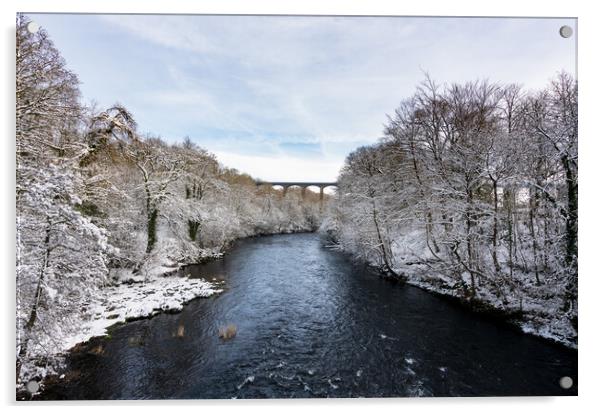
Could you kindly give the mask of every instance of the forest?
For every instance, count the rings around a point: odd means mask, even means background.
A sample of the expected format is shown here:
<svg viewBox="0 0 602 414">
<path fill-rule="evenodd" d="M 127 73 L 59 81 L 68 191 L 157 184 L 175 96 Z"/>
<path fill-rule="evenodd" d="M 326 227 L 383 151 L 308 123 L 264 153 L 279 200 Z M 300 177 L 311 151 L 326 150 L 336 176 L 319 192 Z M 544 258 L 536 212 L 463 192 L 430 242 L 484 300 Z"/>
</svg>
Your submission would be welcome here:
<svg viewBox="0 0 602 414">
<path fill-rule="evenodd" d="M 577 334 L 577 245 L 578 157 L 577 82 L 562 71 L 543 91 L 524 91 L 517 85 L 502 85 L 483 81 L 439 85 L 428 76 L 411 97 L 403 100 L 388 119 L 382 139 L 376 145 L 359 148 L 348 156 L 339 177 L 339 193 L 322 230 L 344 250 L 375 266 L 384 273 L 439 293 L 456 297 L 476 308 L 513 315 L 523 330 L 576 346 Z"/>
<path fill-rule="evenodd" d="M 182 266 L 220 256 L 235 239 L 256 235 L 316 230 L 320 222 L 320 200 L 318 194 L 291 189 L 282 198 L 282 192 L 267 186 L 258 187 L 250 176 L 222 166 L 213 155 L 195 145 L 190 138 L 184 137 L 179 144 L 168 144 L 159 137 L 140 133 L 133 115 L 122 104 L 99 110 L 81 103 L 78 78 L 69 68 L 44 29 L 32 34 L 27 29 L 28 18 L 22 15 L 17 19 L 16 78 L 16 133 L 17 167 L 16 174 L 17 248 L 16 278 L 17 298 L 17 379 L 43 376 L 55 371 L 57 354 L 74 345 L 72 337 L 78 338 L 83 323 L 92 320 L 95 301 L 106 301 L 115 284 L 153 280 L 176 271 Z"/>
</svg>

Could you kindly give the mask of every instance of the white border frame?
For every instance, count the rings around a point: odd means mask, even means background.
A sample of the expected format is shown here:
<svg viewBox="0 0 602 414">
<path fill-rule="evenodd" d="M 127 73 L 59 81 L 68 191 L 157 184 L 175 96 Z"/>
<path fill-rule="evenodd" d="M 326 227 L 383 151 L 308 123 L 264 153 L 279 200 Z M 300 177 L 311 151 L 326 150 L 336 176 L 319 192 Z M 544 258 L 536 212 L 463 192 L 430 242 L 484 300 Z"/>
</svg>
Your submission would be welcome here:
<svg viewBox="0 0 602 414">
<path fill-rule="evenodd" d="M 401 2 L 381 0 L 360 1 L 342 0 L 298 0 L 290 1 L 264 0 L 192 1 L 180 0 L 147 0 L 143 2 L 122 0 L 84 1 L 3 0 L 0 4 L 3 40 L 1 69 L 4 94 L 1 99 L 2 131 L 2 179 L 0 185 L 5 202 L 1 203 L 5 229 L 0 250 L 2 255 L 4 304 L 2 356 L 6 363 L 2 378 L 3 401 L 11 411 L 44 412 L 105 412 L 111 405 L 125 409 L 143 409 L 161 413 L 174 404 L 180 409 L 201 405 L 207 409 L 225 411 L 242 409 L 254 412 L 306 412 L 310 410 L 330 411 L 342 408 L 351 413 L 374 409 L 384 413 L 402 410 L 450 414 L 472 412 L 505 413 L 519 409 L 546 410 L 547 414 L 589 411 L 602 405 L 598 400 L 600 379 L 600 334 L 597 303 L 602 290 L 602 275 L 599 270 L 597 245 L 600 234 L 598 194 L 600 171 L 598 158 L 602 151 L 602 139 L 596 110 L 602 97 L 601 88 L 600 48 L 602 16 L 593 9 L 595 2 L 578 0 L 529 2 L 522 0 L 507 0 L 492 2 L 470 0 Z M 580 162 L 581 170 L 580 217 L 579 352 L 579 397 L 466 398 L 302 400 L 193 401 L 31 403 L 14 403 L 14 308 L 15 212 L 14 201 L 15 177 L 14 110 L 15 100 L 14 35 L 15 15 L 17 11 L 35 12 L 218 14 L 296 14 L 329 15 L 410 15 L 579 17 L 579 38 L 578 75 L 580 86 Z"/>
</svg>

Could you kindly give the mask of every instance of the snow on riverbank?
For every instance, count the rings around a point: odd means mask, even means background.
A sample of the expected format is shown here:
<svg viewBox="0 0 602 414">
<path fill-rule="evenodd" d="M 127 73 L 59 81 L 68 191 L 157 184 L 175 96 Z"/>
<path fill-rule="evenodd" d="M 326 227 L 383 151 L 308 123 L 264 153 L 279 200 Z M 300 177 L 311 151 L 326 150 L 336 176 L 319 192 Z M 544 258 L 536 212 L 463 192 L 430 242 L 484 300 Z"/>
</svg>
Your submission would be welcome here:
<svg viewBox="0 0 602 414">
<path fill-rule="evenodd" d="M 519 328 L 522 332 L 550 340 L 573 349 L 577 349 L 576 337 L 577 333 L 570 321 L 565 315 L 556 311 L 561 307 L 560 300 L 549 286 L 526 286 L 530 289 L 517 298 L 509 298 L 504 305 L 495 295 L 483 289 L 479 291 L 478 300 L 483 304 L 509 317 L 513 314 L 520 315 L 508 321 Z M 397 269 L 395 269 L 407 277 L 407 283 L 433 293 L 458 299 L 462 297 L 461 291 L 452 287 L 452 282 L 443 277 L 433 277 L 432 273 L 416 264 Z"/>
<path fill-rule="evenodd" d="M 22 378 L 42 380 L 49 374 L 57 374 L 57 370 L 62 364 L 64 355 L 77 344 L 87 341 L 94 337 L 107 335 L 109 328 L 115 324 L 142 318 L 151 317 L 162 312 L 171 312 L 181 310 L 185 304 L 196 298 L 204 298 L 223 291 L 221 283 L 172 275 L 174 276 L 158 277 L 142 281 L 133 281 L 137 279 L 128 278 L 129 282 L 108 286 L 102 289 L 102 295 L 90 301 L 83 320 L 78 315 L 72 322 L 77 325 L 77 329 L 63 329 L 64 335 L 56 335 L 52 340 L 47 337 L 42 337 L 47 340 L 37 342 L 32 350 L 32 354 L 37 356 L 26 361 L 22 368 Z M 19 382 L 18 387 L 25 386 Z"/>
<path fill-rule="evenodd" d="M 211 283 L 204 280 L 173 276 L 158 278 L 150 281 L 112 286 L 105 289 L 106 297 L 93 304 L 91 310 L 91 319 L 83 324 L 81 332 L 63 341 L 63 349 L 68 350 L 78 343 L 88 341 L 91 337 L 106 335 L 108 328 L 116 323 L 152 316 L 165 311 L 180 311 L 185 304 L 195 298 L 208 297 L 222 291 L 218 283 Z"/>
<path fill-rule="evenodd" d="M 542 284 L 537 284 L 533 274 L 515 270 L 512 277 L 512 284 L 508 286 L 500 284 L 496 285 L 484 277 L 476 286 L 475 304 L 477 309 L 507 318 L 510 323 L 518 327 L 524 332 L 562 344 L 570 348 L 577 349 L 577 332 L 567 312 L 563 311 L 563 285 L 554 282 L 553 278 L 546 279 L 542 274 Z M 393 270 L 404 277 L 407 283 L 433 293 L 465 302 L 466 296 L 459 279 L 443 269 L 438 269 L 427 261 L 434 259 L 423 239 L 423 230 L 404 229 L 406 231 L 396 237 L 392 247 Z M 327 222 L 320 228 L 331 248 L 352 254 L 357 258 L 367 262 L 380 269 L 382 263 L 376 255 L 363 255 L 357 245 L 339 240 L 331 222 Z M 464 283 L 467 287 L 470 283 L 469 274 L 463 274 Z"/>
</svg>

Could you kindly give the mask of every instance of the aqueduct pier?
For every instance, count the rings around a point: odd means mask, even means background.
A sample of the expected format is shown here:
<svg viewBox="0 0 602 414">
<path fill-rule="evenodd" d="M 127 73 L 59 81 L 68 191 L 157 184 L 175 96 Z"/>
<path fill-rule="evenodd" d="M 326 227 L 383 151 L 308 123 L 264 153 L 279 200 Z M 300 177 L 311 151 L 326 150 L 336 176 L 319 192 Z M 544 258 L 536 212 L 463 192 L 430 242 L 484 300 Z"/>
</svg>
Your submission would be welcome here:
<svg viewBox="0 0 602 414">
<path fill-rule="evenodd" d="M 274 187 L 279 186 L 283 188 L 283 196 L 285 196 L 288 188 L 293 187 L 297 187 L 301 188 L 303 197 L 307 188 L 312 186 L 320 188 L 320 200 L 323 200 L 324 193 L 324 189 L 328 187 L 338 187 L 338 182 L 315 182 L 311 181 L 305 182 L 295 182 L 273 181 L 256 181 L 256 186 L 269 186 Z"/>
</svg>

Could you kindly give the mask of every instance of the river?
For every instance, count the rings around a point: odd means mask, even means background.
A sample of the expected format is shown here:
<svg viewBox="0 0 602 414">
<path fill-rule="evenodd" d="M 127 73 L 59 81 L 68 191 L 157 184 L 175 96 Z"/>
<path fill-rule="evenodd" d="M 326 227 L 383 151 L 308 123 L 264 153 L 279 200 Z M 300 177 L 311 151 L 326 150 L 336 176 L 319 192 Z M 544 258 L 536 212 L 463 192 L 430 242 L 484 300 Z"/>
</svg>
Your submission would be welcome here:
<svg viewBox="0 0 602 414">
<path fill-rule="evenodd" d="M 179 314 L 162 314 L 152 318 L 128 323 L 114 330 L 109 338 L 95 339 L 82 349 L 71 353 L 65 378 L 49 385 L 40 398 L 59 399 L 270 398 L 440 396 L 577 395 L 577 384 L 565 391 L 557 383 L 563 375 L 577 379 L 577 352 L 519 332 L 503 323 L 474 313 L 448 300 L 411 286 L 394 284 L 378 277 L 363 266 L 352 263 L 346 255 L 324 248 L 318 235 L 306 233 L 240 240 L 224 259 L 186 269 L 195 276 L 224 280 L 226 289 L 223 294 L 190 302 Z M 237 325 L 237 336 L 226 341 L 218 337 L 219 328 L 228 324 Z"/>
</svg>

